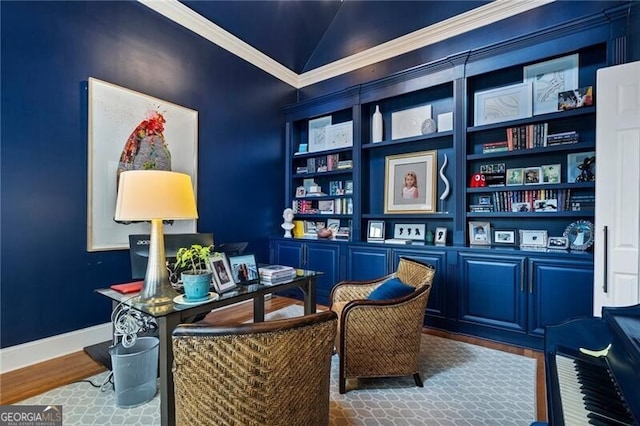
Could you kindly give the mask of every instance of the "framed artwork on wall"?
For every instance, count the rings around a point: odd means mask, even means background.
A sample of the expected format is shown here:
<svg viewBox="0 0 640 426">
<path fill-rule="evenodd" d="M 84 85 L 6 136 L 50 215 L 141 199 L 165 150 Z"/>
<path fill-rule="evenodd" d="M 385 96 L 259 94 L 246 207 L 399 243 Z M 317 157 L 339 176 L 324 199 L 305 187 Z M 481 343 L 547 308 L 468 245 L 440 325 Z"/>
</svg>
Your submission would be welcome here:
<svg viewBox="0 0 640 426">
<path fill-rule="evenodd" d="M 427 213 L 436 211 L 435 201 L 437 185 L 436 175 L 437 163 L 437 151 L 425 151 L 406 154 L 386 156 L 385 175 L 385 213 Z"/>
<path fill-rule="evenodd" d="M 149 223 L 118 223 L 113 220 L 115 209 L 119 174 L 123 171 L 145 169 L 168 170 L 190 174 L 197 195 L 197 144 L 198 112 L 184 107 L 93 78 L 88 78 L 88 170 L 87 251 L 128 249 L 128 234 L 149 234 Z M 196 233 L 196 220 L 176 221 L 164 227 L 165 233 Z"/>
</svg>

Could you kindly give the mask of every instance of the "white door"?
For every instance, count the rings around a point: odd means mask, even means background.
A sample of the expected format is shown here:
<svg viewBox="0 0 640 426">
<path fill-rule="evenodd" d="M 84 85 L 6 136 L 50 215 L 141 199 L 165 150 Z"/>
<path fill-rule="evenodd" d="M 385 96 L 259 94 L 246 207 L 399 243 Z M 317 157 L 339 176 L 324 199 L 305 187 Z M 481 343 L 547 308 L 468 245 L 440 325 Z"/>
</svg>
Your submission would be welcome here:
<svg viewBox="0 0 640 426">
<path fill-rule="evenodd" d="M 596 133 L 596 197 L 595 230 L 594 315 L 599 316 L 603 306 L 626 306 L 640 303 L 640 291 L 638 278 L 640 258 L 639 242 L 640 234 L 640 61 L 598 70 L 596 101 L 597 112 Z"/>
</svg>

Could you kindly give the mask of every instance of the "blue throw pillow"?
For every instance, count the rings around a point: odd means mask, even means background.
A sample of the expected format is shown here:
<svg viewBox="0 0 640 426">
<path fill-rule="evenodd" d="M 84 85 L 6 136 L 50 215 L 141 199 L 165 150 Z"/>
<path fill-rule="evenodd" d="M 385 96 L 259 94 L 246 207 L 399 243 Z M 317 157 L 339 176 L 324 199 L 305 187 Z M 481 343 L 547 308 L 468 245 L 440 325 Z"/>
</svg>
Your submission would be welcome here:
<svg viewBox="0 0 640 426">
<path fill-rule="evenodd" d="M 393 278 L 385 282 L 379 286 L 369 295 L 368 300 L 385 300 L 403 297 L 411 293 L 415 290 L 414 287 L 407 285 L 403 283 L 397 278 Z"/>
</svg>

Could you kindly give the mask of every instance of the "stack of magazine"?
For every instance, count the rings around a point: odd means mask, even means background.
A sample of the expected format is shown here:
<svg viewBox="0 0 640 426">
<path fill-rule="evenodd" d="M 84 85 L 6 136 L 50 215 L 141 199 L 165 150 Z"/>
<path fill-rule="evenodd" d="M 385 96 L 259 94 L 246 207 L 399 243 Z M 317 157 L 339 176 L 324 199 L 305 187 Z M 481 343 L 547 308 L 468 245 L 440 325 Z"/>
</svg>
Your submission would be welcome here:
<svg viewBox="0 0 640 426">
<path fill-rule="evenodd" d="M 296 269 L 292 267 L 288 266 L 278 265 L 268 265 L 259 268 L 260 279 L 263 284 L 271 285 L 289 281 L 296 276 Z"/>
</svg>

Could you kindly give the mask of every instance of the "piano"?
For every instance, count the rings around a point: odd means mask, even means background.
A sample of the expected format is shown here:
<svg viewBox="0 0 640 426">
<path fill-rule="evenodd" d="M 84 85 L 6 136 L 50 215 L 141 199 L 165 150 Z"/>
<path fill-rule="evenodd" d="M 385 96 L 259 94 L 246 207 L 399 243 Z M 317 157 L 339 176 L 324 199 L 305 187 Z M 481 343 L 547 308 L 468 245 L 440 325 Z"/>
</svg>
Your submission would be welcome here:
<svg viewBox="0 0 640 426">
<path fill-rule="evenodd" d="M 559 325 L 545 327 L 545 374 L 547 394 L 548 421 L 551 426 L 620 425 L 640 425 L 640 305 L 626 307 L 603 307 L 601 318 L 597 317 L 575 319 Z"/>
</svg>

